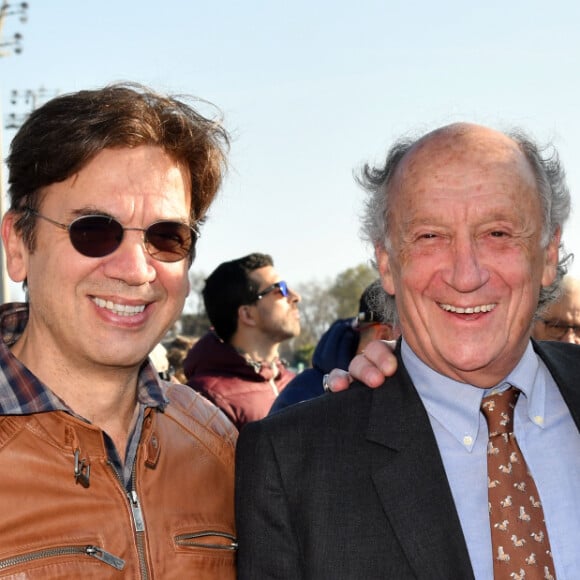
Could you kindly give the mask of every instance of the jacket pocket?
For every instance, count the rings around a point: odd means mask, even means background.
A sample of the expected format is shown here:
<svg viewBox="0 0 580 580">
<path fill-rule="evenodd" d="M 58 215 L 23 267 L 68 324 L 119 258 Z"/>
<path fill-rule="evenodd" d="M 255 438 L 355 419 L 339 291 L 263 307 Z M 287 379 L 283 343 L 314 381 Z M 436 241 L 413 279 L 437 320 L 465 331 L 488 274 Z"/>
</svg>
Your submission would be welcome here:
<svg viewBox="0 0 580 580">
<path fill-rule="evenodd" d="M 214 552 L 217 554 L 221 554 L 229 552 L 236 553 L 238 546 L 236 538 L 230 533 L 212 530 L 178 534 L 174 539 L 176 546 L 202 550 L 208 553 Z"/>
<path fill-rule="evenodd" d="M 180 580 L 184 578 L 194 578 L 198 580 L 235 580 L 236 572 L 237 542 L 235 536 L 226 531 L 213 529 L 189 531 L 187 527 L 185 529 L 175 530 L 173 537 L 176 554 L 175 564 L 169 572 L 163 578 L 167 580 Z M 183 571 L 179 575 L 174 572 L 179 569 Z"/>
<path fill-rule="evenodd" d="M 69 545 L 50 547 L 22 553 L 7 557 L 0 558 L 0 574 L 3 578 L 5 573 L 14 574 L 18 572 L 35 570 L 38 575 L 33 577 L 53 577 L 49 574 L 43 576 L 43 567 L 60 567 L 60 561 L 66 567 L 65 561 L 72 562 L 74 566 L 81 565 L 84 558 L 86 563 L 100 563 L 107 566 L 112 570 L 122 571 L 126 565 L 124 560 L 94 545 Z"/>
</svg>

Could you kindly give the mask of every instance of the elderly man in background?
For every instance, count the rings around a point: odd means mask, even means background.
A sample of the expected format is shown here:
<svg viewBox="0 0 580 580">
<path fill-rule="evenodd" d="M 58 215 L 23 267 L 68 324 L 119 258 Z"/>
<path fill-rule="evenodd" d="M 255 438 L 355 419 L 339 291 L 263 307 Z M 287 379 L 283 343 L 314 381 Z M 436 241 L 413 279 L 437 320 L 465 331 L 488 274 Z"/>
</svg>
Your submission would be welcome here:
<svg viewBox="0 0 580 580">
<path fill-rule="evenodd" d="M 374 247 L 384 289 L 395 296 L 402 336 L 396 351 L 398 369 L 378 390 L 356 385 L 346 392 L 313 400 L 248 426 L 239 439 L 237 454 L 237 519 L 240 547 L 238 562 L 240 579 L 261 578 L 391 578 L 460 579 L 574 578 L 580 568 L 580 453 L 580 392 L 577 385 L 580 368 L 580 349 L 575 345 L 530 341 L 535 312 L 551 299 L 565 270 L 565 257 L 559 255 L 561 231 L 569 214 L 570 198 L 556 154 L 544 157 L 538 147 L 520 131 L 507 134 L 473 124 L 455 124 L 393 146 L 383 167 L 365 169 L 363 182 L 370 192 L 364 226 Z M 369 383 L 375 381 L 359 357 L 352 369 Z"/>
<path fill-rule="evenodd" d="M 562 288 L 562 294 L 557 300 L 549 304 L 546 309 L 541 312 L 533 328 L 533 337 L 538 340 L 553 340 L 580 344 L 580 280 L 569 275 L 564 277 Z"/>
</svg>

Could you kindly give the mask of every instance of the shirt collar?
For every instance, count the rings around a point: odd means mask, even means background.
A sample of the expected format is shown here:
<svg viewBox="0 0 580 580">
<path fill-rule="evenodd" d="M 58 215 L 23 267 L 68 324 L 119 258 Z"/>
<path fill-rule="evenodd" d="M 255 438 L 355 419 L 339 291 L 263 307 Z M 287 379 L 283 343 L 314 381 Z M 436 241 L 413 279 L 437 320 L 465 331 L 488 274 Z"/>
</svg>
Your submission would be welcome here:
<svg viewBox="0 0 580 580">
<path fill-rule="evenodd" d="M 545 406 L 546 384 L 549 374 L 545 366 L 541 365 L 530 340 L 522 357 L 514 369 L 500 383 L 489 389 L 484 389 L 456 381 L 437 372 L 421 361 L 403 338 L 401 349 L 402 359 L 429 415 L 435 420 L 466 448 L 471 451 L 478 435 L 480 422 L 480 410 L 482 398 L 495 390 L 506 390 L 511 384 L 523 392 L 521 399 L 526 401 L 527 415 L 533 423 L 543 428 L 543 419 L 545 415 Z"/>
<path fill-rule="evenodd" d="M 518 400 L 519 403 L 525 406 L 526 413 L 531 422 L 541 428 L 545 427 L 544 417 L 546 417 L 546 398 L 548 382 L 554 382 L 552 377 L 547 368 L 535 352 L 531 341 L 530 340 L 522 357 L 517 365 L 505 379 L 506 387 L 512 385 L 521 391 L 522 395 Z"/>
</svg>

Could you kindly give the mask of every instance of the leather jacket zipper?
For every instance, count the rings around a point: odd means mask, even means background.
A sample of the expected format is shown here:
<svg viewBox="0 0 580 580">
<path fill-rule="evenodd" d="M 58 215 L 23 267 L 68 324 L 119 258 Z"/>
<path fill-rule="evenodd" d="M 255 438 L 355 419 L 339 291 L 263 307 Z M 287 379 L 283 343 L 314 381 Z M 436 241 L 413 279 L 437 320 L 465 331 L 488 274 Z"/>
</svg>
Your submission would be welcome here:
<svg viewBox="0 0 580 580">
<path fill-rule="evenodd" d="M 175 542 L 179 545 L 202 548 L 214 549 L 232 551 L 238 549 L 238 544 L 235 537 L 228 533 L 216 531 L 204 531 L 202 532 L 182 534 L 175 537 Z M 212 538 L 221 538 L 231 541 L 228 543 L 210 543 L 202 540 L 209 540 Z"/>
<path fill-rule="evenodd" d="M 111 566 L 118 570 L 123 570 L 125 564 L 124 560 L 96 546 L 89 545 L 87 546 L 64 546 L 44 549 L 0 560 L 0 570 L 1 570 L 42 559 L 61 556 L 76 555 L 85 555 L 99 560 L 106 564 Z"/>
<path fill-rule="evenodd" d="M 133 490 L 128 493 L 129 503 L 131 508 L 133 519 L 134 525 L 136 532 L 144 532 L 145 528 L 141 506 L 136 492 Z"/>
<path fill-rule="evenodd" d="M 142 580 L 148 580 L 149 576 L 145 554 L 145 523 L 139 499 L 135 490 L 136 476 L 134 467 L 131 478 L 131 491 L 125 493 L 126 494 L 131 512 L 139 560 L 139 566 L 141 573 Z M 111 461 L 107 461 L 121 487 L 126 490 L 122 480 Z"/>
<path fill-rule="evenodd" d="M 148 580 L 149 577 L 145 554 L 145 524 L 140 502 L 137 495 L 136 488 L 136 477 L 135 466 L 132 471 L 131 486 L 131 490 L 128 495 L 131 508 L 136 535 L 137 546 L 139 557 L 139 562 L 143 580 Z"/>
</svg>

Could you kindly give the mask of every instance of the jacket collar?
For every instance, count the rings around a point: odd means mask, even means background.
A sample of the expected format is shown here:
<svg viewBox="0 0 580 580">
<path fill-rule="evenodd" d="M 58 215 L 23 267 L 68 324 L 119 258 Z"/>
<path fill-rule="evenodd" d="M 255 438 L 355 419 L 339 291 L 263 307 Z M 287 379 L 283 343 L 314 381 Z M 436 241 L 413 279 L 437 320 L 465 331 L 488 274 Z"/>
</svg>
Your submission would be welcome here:
<svg viewBox="0 0 580 580">
<path fill-rule="evenodd" d="M 473 578 L 473 573 L 461 526 L 436 441 L 426 412 L 401 360 L 399 342 L 396 351 L 399 366 L 396 375 L 385 382 L 384 387 L 374 390 L 367 432 L 367 440 L 390 449 L 384 463 L 378 466 L 372 477 L 386 515 L 401 545 L 418 577 L 426 577 L 424 571 L 428 570 L 430 579 Z"/>
</svg>

